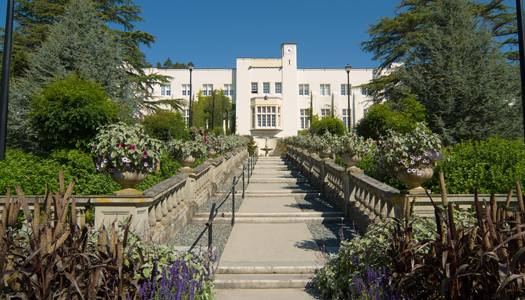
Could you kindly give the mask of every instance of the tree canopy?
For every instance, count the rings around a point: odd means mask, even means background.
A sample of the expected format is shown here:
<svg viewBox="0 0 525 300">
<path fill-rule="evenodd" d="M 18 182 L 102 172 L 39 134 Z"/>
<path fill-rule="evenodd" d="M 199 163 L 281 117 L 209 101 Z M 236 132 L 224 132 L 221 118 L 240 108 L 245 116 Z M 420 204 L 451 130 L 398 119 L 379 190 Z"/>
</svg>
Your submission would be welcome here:
<svg viewBox="0 0 525 300">
<path fill-rule="evenodd" d="M 500 51 L 501 45 L 494 41 L 493 32 L 488 23 L 481 20 L 472 12 L 471 3 L 464 0 L 443 0 L 433 6 L 434 14 L 424 30 L 420 32 L 416 44 L 407 53 L 403 64 L 396 73 L 396 78 L 400 81 L 392 88 L 400 93 L 407 90 L 416 95 L 419 102 L 425 107 L 428 114 L 427 120 L 432 131 L 441 135 L 445 144 L 454 144 L 466 140 L 481 140 L 497 136 L 508 138 L 516 138 L 520 133 L 521 123 L 518 117 L 521 106 L 520 101 L 516 101 L 520 90 L 519 83 L 516 79 L 519 75 L 517 67 L 509 65 L 504 54 Z"/>
<path fill-rule="evenodd" d="M 166 61 L 162 64 L 159 62 L 157 62 L 156 67 L 156 68 L 161 69 L 186 69 L 187 67 L 188 66 L 184 63 L 179 63 L 178 61 L 174 63 L 173 63 L 169 57 L 168 57 Z"/>
<path fill-rule="evenodd" d="M 370 40 L 364 41 L 360 44 L 363 51 L 374 54 L 373 59 L 380 62 L 378 73 L 382 75 L 377 77 L 371 83 L 363 85 L 362 88 L 377 101 L 392 97 L 392 88 L 400 81 L 397 77 L 397 68 L 400 64 L 405 63 L 406 58 L 413 48 L 417 48 L 420 43 L 420 39 L 427 28 L 433 24 L 436 10 L 442 4 L 443 0 L 402 0 L 396 7 L 396 14 L 393 18 L 388 17 L 380 18 L 376 24 L 371 24 L 367 32 L 370 36 Z M 516 16 L 514 7 L 507 6 L 504 0 L 495 0 L 481 1 L 465 0 L 465 4 L 470 12 L 470 18 L 484 22 L 488 32 L 501 44 L 515 46 L 504 54 L 512 65 L 518 61 Z M 388 70 L 388 74 L 381 74 L 384 70 Z"/>
</svg>

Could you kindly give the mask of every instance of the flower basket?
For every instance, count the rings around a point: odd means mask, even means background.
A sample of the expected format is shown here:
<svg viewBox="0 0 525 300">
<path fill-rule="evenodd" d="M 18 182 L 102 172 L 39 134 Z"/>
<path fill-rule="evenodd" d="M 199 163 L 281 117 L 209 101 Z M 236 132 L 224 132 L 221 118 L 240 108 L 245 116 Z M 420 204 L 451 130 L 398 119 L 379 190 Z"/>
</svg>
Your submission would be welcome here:
<svg viewBox="0 0 525 300">
<path fill-rule="evenodd" d="M 355 154 L 348 152 L 344 152 L 346 153 L 341 154 L 340 159 L 341 157 L 341 161 L 349 167 L 353 167 L 354 166 L 361 162 L 363 158 L 362 155 Z"/>
<path fill-rule="evenodd" d="M 413 168 L 404 170 L 400 170 L 396 172 L 396 177 L 402 182 L 410 186 L 407 191 L 403 191 L 410 194 L 416 194 L 425 193 L 425 189 L 421 185 L 432 178 L 434 170 L 432 166 L 428 165 L 424 165 L 422 166 L 416 166 Z"/>
<path fill-rule="evenodd" d="M 109 125 L 98 128 L 98 132 L 91 150 L 94 157 L 95 169 L 100 172 L 111 175 L 112 179 L 123 186 L 123 190 L 116 192 L 116 194 L 142 194 L 142 192 L 135 190 L 134 186 L 143 181 L 149 172 L 153 172 L 160 160 L 160 154 L 162 149 L 161 142 L 146 135 L 140 126 L 132 125 L 128 125 L 122 122 Z"/>
<path fill-rule="evenodd" d="M 191 155 L 182 156 L 178 157 L 177 160 L 183 167 L 180 171 L 185 172 L 185 171 L 189 172 L 193 171 L 192 168 L 189 167 L 194 164 L 196 160 L 196 158 L 195 158 L 190 154 Z"/>
</svg>

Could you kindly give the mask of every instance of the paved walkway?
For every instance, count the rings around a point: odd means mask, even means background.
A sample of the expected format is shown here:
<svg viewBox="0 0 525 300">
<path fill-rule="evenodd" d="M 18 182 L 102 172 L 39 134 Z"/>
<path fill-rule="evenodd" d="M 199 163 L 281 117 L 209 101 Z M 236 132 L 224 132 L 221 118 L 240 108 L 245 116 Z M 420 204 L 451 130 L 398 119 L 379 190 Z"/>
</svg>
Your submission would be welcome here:
<svg viewBox="0 0 525 300">
<path fill-rule="evenodd" d="M 251 299 L 319 299 L 311 289 L 304 289 L 313 277 L 315 269 L 322 267 L 323 259 L 307 227 L 306 223 L 339 222 L 344 218 L 340 212 L 304 212 L 298 207 L 295 197 L 315 198 L 319 196 L 319 191 L 308 183 L 307 179 L 297 172 L 293 166 L 279 157 L 265 157 L 258 160 L 244 199 L 236 216 L 235 224 L 223 252 L 216 275 L 216 294 L 218 300 Z M 214 222 L 230 222 L 231 214 L 218 217 Z"/>
</svg>

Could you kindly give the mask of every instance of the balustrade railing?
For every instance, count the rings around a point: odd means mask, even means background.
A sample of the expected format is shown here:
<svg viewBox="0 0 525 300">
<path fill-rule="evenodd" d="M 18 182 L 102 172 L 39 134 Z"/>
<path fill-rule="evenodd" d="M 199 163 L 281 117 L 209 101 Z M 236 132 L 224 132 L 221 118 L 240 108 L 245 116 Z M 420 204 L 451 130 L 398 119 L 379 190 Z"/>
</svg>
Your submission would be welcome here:
<svg viewBox="0 0 525 300">
<path fill-rule="evenodd" d="M 206 162 L 195 168 L 192 173 L 178 173 L 164 181 L 144 191 L 142 195 L 75 195 L 77 214 L 80 218 L 89 206 L 94 206 L 94 225 L 96 229 L 103 224 L 107 225 L 117 220 L 123 220 L 133 214 L 133 230 L 140 232 L 153 231 L 154 236 L 164 243 L 184 226 L 189 223 L 198 209 L 229 175 L 232 167 L 236 167 L 248 154 L 247 149 L 237 149 L 236 151 Z M 26 197 L 31 210 L 35 197 L 43 197 L 30 195 Z M 5 196 L 0 196 L 0 210 L 4 207 L 6 201 Z M 15 194 L 10 198 L 17 198 Z"/>
<path fill-rule="evenodd" d="M 384 218 L 391 217 L 402 218 L 406 215 L 411 202 L 416 198 L 414 213 L 423 216 L 434 216 L 434 211 L 431 201 L 427 195 L 409 195 L 370 177 L 364 174 L 362 170 L 355 167 L 346 169 L 336 164 L 330 159 L 321 159 L 316 155 L 295 147 L 287 146 L 287 158 L 315 185 L 320 188 L 321 192 L 344 212 L 347 217 L 354 221 L 358 228 L 365 231 L 369 224 L 379 221 Z M 470 209 L 474 203 L 474 196 L 470 194 L 463 195 L 447 195 L 450 203 L 454 203 L 458 209 Z M 504 204 L 507 199 L 507 195 L 495 195 L 496 201 Z M 517 196 L 513 196 L 510 203 L 510 207 L 518 207 Z M 431 194 L 430 196 L 435 201 L 440 199 L 440 194 Z M 480 195 L 480 198 L 490 199 L 490 195 Z"/>
</svg>

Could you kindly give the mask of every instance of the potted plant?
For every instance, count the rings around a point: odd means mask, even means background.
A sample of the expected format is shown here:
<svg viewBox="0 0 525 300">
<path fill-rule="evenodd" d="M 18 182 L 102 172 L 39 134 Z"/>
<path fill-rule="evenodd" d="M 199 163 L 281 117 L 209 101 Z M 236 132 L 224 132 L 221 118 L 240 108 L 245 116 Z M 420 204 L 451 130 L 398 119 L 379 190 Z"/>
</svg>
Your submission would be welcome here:
<svg viewBox="0 0 525 300">
<path fill-rule="evenodd" d="M 133 188 L 145 179 L 148 173 L 154 171 L 154 167 L 160 160 L 162 146 L 159 140 L 153 139 L 146 135 L 141 127 L 137 125 L 128 125 L 122 122 L 98 128 L 98 132 L 91 150 L 97 171 L 110 175 L 112 179 L 123 186 L 123 190 L 116 192 L 118 194 L 134 194 L 141 193 Z"/>
<path fill-rule="evenodd" d="M 400 134 L 392 130 L 388 131 L 387 136 L 382 136 L 378 142 L 374 156 L 380 165 L 385 168 L 387 172 L 394 174 L 401 181 L 409 185 L 408 193 L 415 194 L 425 192 L 421 185 L 432 177 L 436 162 L 442 159 L 442 144 L 439 135 L 433 133 L 421 123 L 419 123 L 413 133 L 405 134 Z"/>
<path fill-rule="evenodd" d="M 358 164 L 367 153 L 369 153 L 373 146 L 373 139 L 364 139 L 364 137 L 357 135 L 355 131 L 346 132 L 343 136 L 336 139 L 334 146 L 335 151 L 339 154 L 341 159 L 348 167 L 352 167 Z"/>
<path fill-rule="evenodd" d="M 175 158 L 183 167 L 180 171 L 191 171 L 193 170 L 189 167 L 194 164 L 197 158 L 207 155 L 208 151 L 208 146 L 204 139 L 201 135 L 197 134 L 193 140 L 184 141 L 182 140 L 176 140 L 174 139 L 169 142 L 169 155 Z"/>
</svg>

